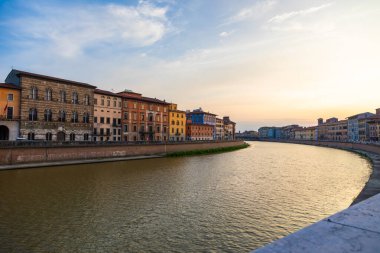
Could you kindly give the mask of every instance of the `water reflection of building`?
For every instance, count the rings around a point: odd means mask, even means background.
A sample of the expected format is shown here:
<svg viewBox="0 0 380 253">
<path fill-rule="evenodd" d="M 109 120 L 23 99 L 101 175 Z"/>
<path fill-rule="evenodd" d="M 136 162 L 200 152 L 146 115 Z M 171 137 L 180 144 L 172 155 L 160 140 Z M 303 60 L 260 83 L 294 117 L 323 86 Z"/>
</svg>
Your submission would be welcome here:
<svg viewBox="0 0 380 253">
<path fill-rule="evenodd" d="M 20 106 L 20 95 L 21 87 L 11 84 L 0 83 L 0 140 L 16 140 L 19 134 Z"/>
<path fill-rule="evenodd" d="M 93 125 L 93 99 L 95 86 L 84 83 L 16 70 L 12 70 L 8 75 L 5 82 L 11 84 L 15 85 L 21 88 L 20 108 L 20 136 L 32 140 L 41 140 L 74 141 L 91 140 Z"/>
</svg>

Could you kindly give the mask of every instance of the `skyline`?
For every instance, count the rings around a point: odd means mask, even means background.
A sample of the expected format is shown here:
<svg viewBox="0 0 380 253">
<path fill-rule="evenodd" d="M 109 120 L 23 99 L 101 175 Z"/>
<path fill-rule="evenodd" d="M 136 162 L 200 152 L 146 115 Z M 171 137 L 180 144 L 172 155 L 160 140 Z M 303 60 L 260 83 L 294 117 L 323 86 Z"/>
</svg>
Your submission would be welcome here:
<svg viewBox="0 0 380 253">
<path fill-rule="evenodd" d="M 380 49 L 375 45 L 380 43 L 380 2 L 376 1 L 289 1 L 241 1 L 237 4 L 230 1 L 194 1 L 185 4 L 174 0 L 140 1 L 82 1 L 75 2 L 47 1 L 34 1 L 30 3 L 19 1 L 1 1 L 0 6 L 0 36 L 0 52 L 2 56 L 0 71 L 3 81 L 12 68 L 89 83 L 102 89 L 120 91 L 127 89 L 178 104 L 181 109 L 193 109 L 200 107 L 207 111 L 218 113 L 223 112 L 237 122 L 237 130 L 255 130 L 264 125 L 284 125 L 288 124 L 315 125 L 317 118 L 337 117 L 341 119 L 359 113 L 368 111 L 372 112 L 380 106 L 377 95 L 380 91 L 380 72 L 376 68 L 380 62 Z"/>
</svg>

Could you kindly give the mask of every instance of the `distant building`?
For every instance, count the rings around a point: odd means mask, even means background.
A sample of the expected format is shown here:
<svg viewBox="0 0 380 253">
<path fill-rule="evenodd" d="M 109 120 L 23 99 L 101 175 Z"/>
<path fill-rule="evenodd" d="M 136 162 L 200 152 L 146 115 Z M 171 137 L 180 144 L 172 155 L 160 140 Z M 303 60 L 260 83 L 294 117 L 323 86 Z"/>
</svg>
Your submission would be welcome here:
<svg viewBox="0 0 380 253">
<path fill-rule="evenodd" d="M 184 111 L 178 110 L 177 105 L 172 103 L 169 106 L 169 140 L 172 141 L 185 141 L 186 139 L 186 112 Z"/>
<path fill-rule="evenodd" d="M 227 116 L 225 116 L 224 118 L 223 116 L 224 133 L 224 139 L 227 140 L 234 140 L 235 138 L 235 129 L 236 123 L 230 120 L 231 119 Z"/>
<path fill-rule="evenodd" d="M 190 119 L 188 119 L 186 125 L 187 128 L 186 133 L 187 140 L 193 141 L 202 140 L 213 140 L 214 126 L 206 124 L 202 124 L 192 123 Z"/>
<path fill-rule="evenodd" d="M 367 123 L 369 127 L 369 141 L 373 141 L 377 142 L 380 141 L 380 108 L 379 108 L 377 109 L 376 110 L 376 115 L 370 117 Z"/>
<path fill-rule="evenodd" d="M 295 140 L 304 140 L 313 141 L 317 140 L 317 129 L 314 125 L 313 127 L 308 127 L 301 129 L 295 131 Z"/>
<path fill-rule="evenodd" d="M 260 134 L 256 131 L 250 130 L 252 131 L 248 131 L 240 132 L 240 130 L 237 134 L 236 132 L 235 138 L 237 139 L 248 140 L 253 140 L 258 139 L 259 135 Z"/>
<path fill-rule="evenodd" d="M 225 132 L 223 119 L 219 118 L 216 118 L 216 132 L 215 139 L 218 140 L 223 140 L 225 135 Z"/>
<path fill-rule="evenodd" d="M 278 127 L 262 127 L 258 129 L 259 135 L 259 137 L 263 139 L 280 139 L 282 136 L 282 128 Z"/>
<path fill-rule="evenodd" d="M 213 139 L 217 138 L 216 137 L 216 117 L 217 115 L 215 114 L 203 111 L 202 108 L 201 108 L 191 111 L 193 112 L 187 111 L 186 114 L 187 120 L 191 120 L 192 124 L 194 124 L 209 125 L 213 127 Z"/>
<path fill-rule="evenodd" d="M 12 140 L 12 141 L 16 140 L 19 135 L 20 106 L 20 95 L 21 87 L 11 84 L 0 83 L 0 140 Z"/>
<path fill-rule="evenodd" d="M 281 128 L 281 139 L 288 140 L 294 140 L 295 138 L 295 131 L 303 128 L 298 125 L 288 125 L 290 126 L 285 126 Z"/>
<path fill-rule="evenodd" d="M 122 97 L 122 139 L 126 141 L 167 141 L 169 137 L 169 120 L 168 116 L 169 110 L 169 104 L 164 101 L 154 98 L 145 97 L 141 94 L 126 90 L 118 93 L 116 93 Z"/>
<path fill-rule="evenodd" d="M 368 137 L 369 139 L 369 127 L 367 123 L 368 122 L 370 117 L 374 116 L 374 114 L 373 113 L 365 112 L 367 113 L 363 113 L 351 116 L 347 118 L 348 120 L 347 129 L 348 127 L 348 141 L 354 142 L 361 141 L 365 141 Z"/>
<path fill-rule="evenodd" d="M 320 124 L 317 126 L 318 134 L 318 140 L 325 141 L 342 141 L 344 142 L 348 140 L 348 134 L 347 127 L 348 123 L 347 120 L 343 120 L 339 121 L 338 118 L 332 117 L 334 118 L 327 119 L 325 123 Z M 318 121 L 319 123 L 319 118 Z"/>
<path fill-rule="evenodd" d="M 94 122 L 93 141 L 122 141 L 121 137 L 122 135 L 121 131 L 122 105 L 122 97 L 112 92 L 107 91 L 98 89 L 95 89 L 94 96 Z"/>
<path fill-rule="evenodd" d="M 63 141 L 87 141 L 92 139 L 93 125 L 93 102 L 95 86 L 84 83 L 48 76 L 16 70 L 12 70 L 8 75 L 5 81 L 6 83 L 15 85 L 21 88 L 20 109 L 20 137 L 26 138 L 30 140 Z"/>
</svg>

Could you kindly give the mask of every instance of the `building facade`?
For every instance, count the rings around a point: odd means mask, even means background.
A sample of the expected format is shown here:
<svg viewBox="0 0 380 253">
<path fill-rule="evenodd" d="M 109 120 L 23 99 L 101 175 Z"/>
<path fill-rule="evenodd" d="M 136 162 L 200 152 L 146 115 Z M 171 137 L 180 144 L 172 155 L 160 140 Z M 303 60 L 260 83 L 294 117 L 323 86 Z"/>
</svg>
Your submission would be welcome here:
<svg viewBox="0 0 380 253">
<path fill-rule="evenodd" d="M 203 111 L 202 108 L 200 108 L 192 111 L 193 112 L 187 111 L 186 114 L 187 120 L 191 120 L 192 124 L 209 125 L 213 127 L 213 139 L 217 138 L 216 137 L 216 117 L 217 115 L 207 112 Z"/>
<path fill-rule="evenodd" d="M 235 129 L 236 123 L 230 120 L 231 119 L 227 116 L 225 116 L 223 117 L 224 133 L 224 139 L 227 140 L 234 140 L 235 138 Z"/>
<path fill-rule="evenodd" d="M 96 141 L 121 141 L 121 128 L 122 106 L 122 100 L 121 96 L 111 92 L 99 89 L 95 89 L 94 96 L 94 117 L 93 140 Z"/>
<path fill-rule="evenodd" d="M 169 141 L 185 141 L 186 139 L 186 112 L 184 111 L 178 110 L 177 105 L 172 103 L 170 104 L 169 105 Z"/>
<path fill-rule="evenodd" d="M 192 141 L 208 140 L 212 140 L 215 138 L 213 137 L 214 131 L 214 126 L 205 124 L 195 124 L 190 121 L 192 120 L 187 120 L 186 127 L 187 127 L 186 134 L 187 140 Z"/>
<path fill-rule="evenodd" d="M 122 97 L 122 139 L 125 141 L 168 141 L 169 137 L 169 119 L 168 115 L 169 111 L 169 103 L 158 99 L 145 97 L 138 93 L 127 90 L 118 93 L 116 93 Z"/>
<path fill-rule="evenodd" d="M 92 140 L 93 124 L 93 114 L 94 110 L 93 103 L 94 92 L 95 86 L 83 83 L 47 76 L 17 70 L 13 70 L 8 74 L 5 83 L 13 84 L 21 88 L 20 99 L 20 137 L 26 138 L 30 140 L 63 141 L 85 141 Z"/>
<path fill-rule="evenodd" d="M 295 140 L 307 140 L 312 141 L 317 140 L 317 129 L 314 125 L 314 127 L 308 127 L 301 129 L 295 131 Z"/>
<path fill-rule="evenodd" d="M 0 83 L 0 140 L 8 140 L 15 141 L 19 135 L 20 106 L 20 97 L 21 87 L 11 84 Z"/>
<path fill-rule="evenodd" d="M 348 120 L 347 126 L 348 130 L 348 141 L 354 142 L 363 141 L 366 139 L 367 133 L 369 137 L 369 129 L 367 123 L 370 117 L 374 116 L 374 114 L 373 113 L 365 112 L 367 113 L 363 113 L 351 116 L 347 118 Z"/>
<path fill-rule="evenodd" d="M 215 129 L 216 129 L 215 139 L 218 140 L 224 140 L 225 136 L 225 130 L 224 126 L 223 119 L 219 118 L 216 118 L 216 125 Z"/>
</svg>

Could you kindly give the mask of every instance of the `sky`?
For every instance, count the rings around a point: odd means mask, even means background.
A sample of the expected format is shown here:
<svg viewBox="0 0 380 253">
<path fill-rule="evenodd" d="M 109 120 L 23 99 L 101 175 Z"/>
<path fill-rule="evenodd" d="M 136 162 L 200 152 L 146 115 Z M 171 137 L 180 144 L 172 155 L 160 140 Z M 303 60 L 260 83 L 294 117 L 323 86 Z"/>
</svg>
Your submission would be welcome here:
<svg viewBox="0 0 380 253">
<path fill-rule="evenodd" d="M 361 112 L 373 112 L 380 107 L 380 0 L 307 0 L 190 0 L 160 0 L 132 1 L 78 0 L 74 1 L 42 0 L 25 1 L 21 0 L 0 0 L 0 81 L 4 81 L 11 68 L 93 84 L 99 88 L 116 92 L 129 89 L 149 97 L 154 97 L 175 103 L 183 110 L 200 108 L 223 117 L 229 115 L 237 124 L 237 130 L 256 130 L 262 126 L 282 126 L 292 124 L 307 126 L 316 125 L 316 119 L 335 117 L 342 119 Z"/>
</svg>

